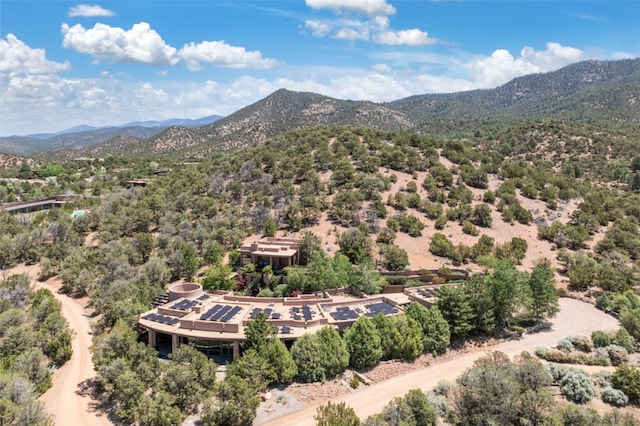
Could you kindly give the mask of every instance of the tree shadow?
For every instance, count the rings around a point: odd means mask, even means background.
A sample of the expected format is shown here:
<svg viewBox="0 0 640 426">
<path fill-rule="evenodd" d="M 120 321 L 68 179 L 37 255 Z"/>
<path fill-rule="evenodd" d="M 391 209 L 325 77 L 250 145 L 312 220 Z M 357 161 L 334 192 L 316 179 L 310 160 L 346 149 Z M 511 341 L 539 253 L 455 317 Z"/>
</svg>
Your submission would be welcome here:
<svg viewBox="0 0 640 426">
<path fill-rule="evenodd" d="M 117 425 L 121 424 L 120 419 L 116 416 L 113 401 L 102 392 L 99 385 L 96 380 L 94 378 L 85 380 L 79 384 L 76 394 L 85 397 L 89 399 L 88 406 L 89 411 L 97 417 L 105 416 L 112 424 Z"/>
</svg>

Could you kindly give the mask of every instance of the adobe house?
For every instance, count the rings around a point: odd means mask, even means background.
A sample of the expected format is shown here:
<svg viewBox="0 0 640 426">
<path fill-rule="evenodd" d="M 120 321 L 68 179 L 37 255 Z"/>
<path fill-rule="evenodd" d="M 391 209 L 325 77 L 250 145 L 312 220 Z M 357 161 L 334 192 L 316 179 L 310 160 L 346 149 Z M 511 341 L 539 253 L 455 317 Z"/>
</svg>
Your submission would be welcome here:
<svg viewBox="0 0 640 426">
<path fill-rule="evenodd" d="M 341 296 L 325 292 L 321 295 L 309 294 L 287 297 L 261 297 L 239 296 L 227 291 L 204 291 L 201 285 L 196 283 L 177 283 L 169 288 L 167 301 L 141 315 L 138 320 L 139 331 L 146 336 L 147 343 L 155 348 L 164 356 L 174 351 L 180 344 L 189 344 L 221 364 L 229 362 L 241 355 L 241 343 L 246 340 L 245 330 L 248 323 L 260 313 L 264 313 L 268 323 L 274 326 L 277 331 L 277 338 L 288 344 L 307 333 L 315 333 L 327 324 L 342 332 L 361 316 L 396 315 L 403 309 L 388 295 L 362 296 Z"/>
<path fill-rule="evenodd" d="M 299 250 L 301 239 L 297 238 L 281 237 L 266 237 L 240 247 L 241 261 L 242 265 L 248 263 L 252 263 L 259 267 L 270 265 L 277 270 L 296 265 L 299 263 Z"/>
</svg>

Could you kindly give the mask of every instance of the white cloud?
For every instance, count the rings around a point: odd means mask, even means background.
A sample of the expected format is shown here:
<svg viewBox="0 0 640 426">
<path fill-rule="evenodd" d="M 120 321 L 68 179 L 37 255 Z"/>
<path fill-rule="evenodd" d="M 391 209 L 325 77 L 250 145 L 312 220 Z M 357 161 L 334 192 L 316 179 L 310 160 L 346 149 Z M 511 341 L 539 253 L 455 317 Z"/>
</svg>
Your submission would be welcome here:
<svg viewBox="0 0 640 426">
<path fill-rule="evenodd" d="M 369 19 L 348 19 L 343 17 L 330 20 L 306 20 L 305 25 L 315 37 L 330 37 L 334 39 L 372 41 L 379 44 L 386 45 L 401 45 L 418 46 L 439 43 L 438 39 L 429 37 L 427 32 L 422 31 L 417 28 L 395 31 L 391 29 L 388 16 L 377 15 Z"/>
<path fill-rule="evenodd" d="M 136 99 L 142 104 L 147 105 L 155 105 L 162 104 L 166 103 L 170 96 L 162 89 L 158 89 L 154 88 L 152 84 L 148 83 L 144 83 L 140 88 L 134 91 Z"/>
<path fill-rule="evenodd" d="M 503 84 L 516 77 L 533 73 L 548 72 L 583 59 L 583 54 L 581 50 L 571 47 L 567 47 L 554 42 L 547 42 L 546 50 L 538 51 L 526 46 L 522 49 L 518 58 L 514 58 L 509 51 L 502 49 L 495 50 L 491 56 L 469 62 L 466 66 L 470 71 L 473 78 L 479 87 L 493 87 Z"/>
<path fill-rule="evenodd" d="M 0 38 L 0 72 L 5 73 L 14 73 L 21 72 L 33 74 L 54 73 L 71 69 L 70 63 L 66 61 L 62 63 L 47 60 L 45 56 L 45 50 L 30 47 L 20 40 L 13 34 L 7 34 L 6 40 Z"/>
<path fill-rule="evenodd" d="M 427 33 L 417 29 L 409 29 L 411 30 L 389 31 L 382 32 L 375 37 L 375 39 L 378 43 L 386 45 L 409 45 L 414 46 L 432 44 L 436 44 L 438 40 L 429 38 Z"/>
<path fill-rule="evenodd" d="M 68 14 L 69 17 L 111 17 L 115 15 L 115 13 L 98 5 L 81 4 L 70 8 Z"/>
<path fill-rule="evenodd" d="M 368 29 L 365 26 L 357 28 L 350 28 L 344 27 L 336 30 L 334 37 L 335 39 L 348 40 L 354 41 L 357 40 L 363 40 L 365 41 L 370 39 L 370 34 Z"/>
<path fill-rule="evenodd" d="M 314 9 L 330 9 L 336 12 L 349 11 L 373 15 L 393 15 L 396 11 L 394 7 L 386 2 L 386 0 L 306 0 L 306 5 Z"/>
<path fill-rule="evenodd" d="M 329 35 L 333 29 L 333 24 L 329 22 L 324 22 L 316 20 L 307 20 L 305 23 L 305 27 L 311 30 L 313 36 L 322 38 Z"/>
<path fill-rule="evenodd" d="M 79 23 L 70 28 L 66 23 L 62 25 L 63 41 L 63 46 L 80 52 L 89 54 L 97 58 L 106 58 L 121 63 L 139 63 L 153 65 L 175 65 L 179 60 L 176 49 L 166 44 L 158 33 L 145 22 L 136 23 L 129 30 L 98 23 L 91 29 L 86 29 Z"/>
<path fill-rule="evenodd" d="M 206 41 L 199 43 L 190 43 L 185 45 L 179 52 L 179 56 L 186 61 L 188 68 L 194 70 L 200 69 L 200 63 L 203 62 L 211 63 L 217 66 L 240 69 L 250 68 L 259 69 L 266 69 L 273 68 L 277 63 L 274 59 L 263 58 L 260 51 L 248 51 L 243 47 L 232 46 L 222 41 Z"/>
</svg>

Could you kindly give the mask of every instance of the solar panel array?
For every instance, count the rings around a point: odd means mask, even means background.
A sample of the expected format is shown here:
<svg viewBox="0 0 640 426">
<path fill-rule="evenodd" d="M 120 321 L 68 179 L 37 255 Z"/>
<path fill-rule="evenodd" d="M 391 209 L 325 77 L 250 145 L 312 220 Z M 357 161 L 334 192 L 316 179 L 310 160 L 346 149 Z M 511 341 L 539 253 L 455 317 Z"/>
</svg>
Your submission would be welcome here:
<svg viewBox="0 0 640 426">
<path fill-rule="evenodd" d="M 313 319 L 314 313 L 309 305 L 304 305 L 301 307 L 294 307 L 290 308 L 290 312 L 294 319 L 295 320 L 302 320 L 304 317 L 304 320 L 309 321 Z"/>
<path fill-rule="evenodd" d="M 371 317 L 375 316 L 380 313 L 384 315 L 394 314 L 399 312 L 398 309 L 389 304 L 385 302 L 380 302 L 364 305 L 371 311 L 365 315 Z"/>
<path fill-rule="evenodd" d="M 422 289 L 418 290 L 418 293 L 424 297 L 429 298 L 437 296 L 438 290 L 437 288 L 425 288 L 427 289 Z"/>
<path fill-rule="evenodd" d="M 239 312 L 243 309 L 239 306 L 234 306 L 217 304 L 211 308 L 200 317 L 201 320 L 228 322 L 230 320 Z"/>
<path fill-rule="evenodd" d="M 152 313 L 150 313 L 146 315 L 141 318 L 152 321 L 170 325 L 174 325 L 181 321 L 177 318 L 160 314 Z"/>
<path fill-rule="evenodd" d="M 280 328 L 279 331 L 280 334 L 293 334 L 293 330 L 292 328 L 287 326 L 284 326 Z"/>
<path fill-rule="evenodd" d="M 337 307 L 335 312 L 331 312 L 330 314 L 335 320 L 340 321 L 348 320 L 353 319 L 357 319 L 359 315 L 353 310 L 349 307 L 344 306 L 342 307 Z"/>
<path fill-rule="evenodd" d="M 186 299 L 181 301 L 174 304 L 171 308 L 172 309 L 187 310 L 198 304 L 198 301 L 194 300 L 188 300 Z"/>
<path fill-rule="evenodd" d="M 258 308 L 254 308 L 251 313 L 250 316 L 251 319 L 255 319 L 258 315 L 259 313 L 263 312 L 267 318 L 267 319 L 271 318 L 272 319 L 279 319 L 281 318 L 281 314 L 277 312 L 274 312 L 272 308 L 264 308 L 266 309 Z"/>
</svg>

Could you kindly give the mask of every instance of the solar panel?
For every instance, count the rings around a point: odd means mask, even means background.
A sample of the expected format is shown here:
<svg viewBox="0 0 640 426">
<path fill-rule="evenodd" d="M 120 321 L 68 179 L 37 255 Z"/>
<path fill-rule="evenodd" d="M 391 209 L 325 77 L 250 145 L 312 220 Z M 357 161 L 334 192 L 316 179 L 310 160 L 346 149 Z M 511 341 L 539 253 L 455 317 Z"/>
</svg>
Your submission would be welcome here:
<svg viewBox="0 0 640 426">
<path fill-rule="evenodd" d="M 262 312 L 262 309 L 260 308 L 254 308 L 252 312 L 251 313 L 251 319 L 255 319 L 260 312 Z"/>
<path fill-rule="evenodd" d="M 203 320 L 208 320 L 212 315 L 222 307 L 222 305 L 218 304 L 211 308 L 199 318 Z"/>
<path fill-rule="evenodd" d="M 311 312 L 310 308 L 308 305 L 304 305 L 303 308 L 304 319 L 308 321 L 311 320 L 313 316 Z"/>
<path fill-rule="evenodd" d="M 272 312 L 271 318 L 274 319 L 279 319 L 281 318 L 281 314 L 276 312 L 274 312 L 273 314 Z"/>
<path fill-rule="evenodd" d="M 225 305 L 209 319 L 212 321 L 217 321 L 224 315 L 229 311 L 233 308 L 232 307 L 228 305 Z"/>
<path fill-rule="evenodd" d="M 282 326 L 280 330 L 280 333 L 285 334 L 291 334 L 293 333 L 293 329 L 287 326 Z"/>
<path fill-rule="evenodd" d="M 222 322 L 226 322 L 233 318 L 242 308 L 235 306 L 226 314 L 220 319 Z"/>
<path fill-rule="evenodd" d="M 197 299 L 201 300 L 205 300 L 209 298 L 209 296 L 210 295 L 204 294 L 202 295 Z"/>
</svg>

